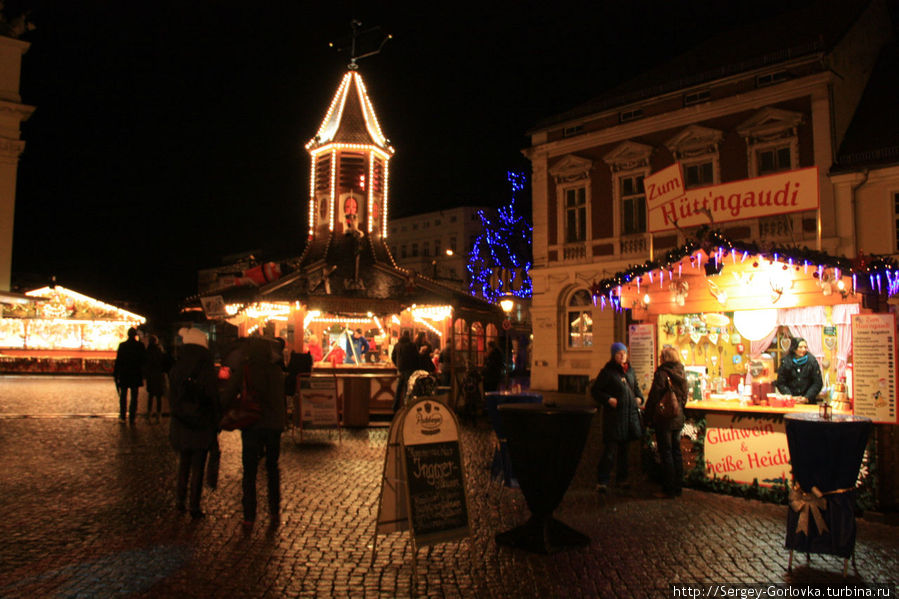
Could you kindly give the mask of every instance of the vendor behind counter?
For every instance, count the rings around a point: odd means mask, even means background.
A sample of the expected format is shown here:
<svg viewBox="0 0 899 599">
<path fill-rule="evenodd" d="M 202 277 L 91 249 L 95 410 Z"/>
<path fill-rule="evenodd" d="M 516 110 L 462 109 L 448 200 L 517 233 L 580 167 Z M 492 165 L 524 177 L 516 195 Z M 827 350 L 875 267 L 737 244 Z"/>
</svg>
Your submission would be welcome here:
<svg viewBox="0 0 899 599">
<path fill-rule="evenodd" d="M 817 403 L 817 397 L 823 387 L 823 382 L 820 367 L 814 356 L 809 353 L 807 340 L 793 337 L 788 354 L 784 356 L 778 369 L 776 383 L 777 390 L 782 394 L 794 396 L 804 396 L 810 404 Z"/>
</svg>

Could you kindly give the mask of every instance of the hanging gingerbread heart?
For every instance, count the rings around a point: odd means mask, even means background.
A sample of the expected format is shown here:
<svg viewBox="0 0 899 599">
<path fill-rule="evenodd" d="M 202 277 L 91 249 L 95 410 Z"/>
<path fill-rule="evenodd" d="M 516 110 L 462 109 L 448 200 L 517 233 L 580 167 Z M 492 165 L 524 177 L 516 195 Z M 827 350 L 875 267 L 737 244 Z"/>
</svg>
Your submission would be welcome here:
<svg viewBox="0 0 899 599">
<path fill-rule="evenodd" d="M 719 334 L 710 332 L 708 335 L 709 342 L 713 345 L 717 345 Z"/>
<path fill-rule="evenodd" d="M 730 338 L 730 334 L 725 331 L 720 334 L 720 337 L 722 341 L 722 343 L 728 343 Z"/>
<path fill-rule="evenodd" d="M 833 350 L 836 345 L 836 337 L 832 336 L 823 336 L 823 342 L 825 346 L 828 350 Z"/>
<path fill-rule="evenodd" d="M 690 334 L 690 339 L 693 344 L 698 343 L 702 336 L 701 332 L 696 331 L 692 331 Z"/>
<path fill-rule="evenodd" d="M 738 343 L 736 347 L 737 353 L 740 354 L 744 353 L 745 349 L 745 347 L 742 343 Z"/>
<path fill-rule="evenodd" d="M 731 342 L 736 345 L 741 343 L 741 338 L 740 334 L 734 332 L 731 336 Z"/>
</svg>

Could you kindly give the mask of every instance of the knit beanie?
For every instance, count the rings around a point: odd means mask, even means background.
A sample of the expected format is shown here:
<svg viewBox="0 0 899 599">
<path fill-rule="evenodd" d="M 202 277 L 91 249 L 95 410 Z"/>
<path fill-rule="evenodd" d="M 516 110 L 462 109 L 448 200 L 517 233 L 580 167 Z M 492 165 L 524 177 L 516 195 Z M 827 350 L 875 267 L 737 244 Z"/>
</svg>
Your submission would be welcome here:
<svg viewBox="0 0 899 599">
<path fill-rule="evenodd" d="M 614 358 L 616 354 L 620 351 L 627 351 L 626 345 L 620 342 L 616 342 L 611 345 L 611 357 Z"/>
</svg>

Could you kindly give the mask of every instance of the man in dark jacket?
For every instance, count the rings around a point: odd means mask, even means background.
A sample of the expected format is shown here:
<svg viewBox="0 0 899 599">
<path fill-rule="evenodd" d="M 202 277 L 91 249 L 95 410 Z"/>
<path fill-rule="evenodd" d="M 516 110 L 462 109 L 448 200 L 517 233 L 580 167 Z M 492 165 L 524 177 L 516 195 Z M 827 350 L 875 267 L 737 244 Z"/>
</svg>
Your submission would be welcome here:
<svg viewBox="0 0 899 599">
<path fill-rule="evenodd" d="M 251 528 L 255 522 L 257 507 L 256 480 L 260 458 L 265 455 L 270 523 L 272 527 L 280 525 L 280 481 L 279 460 L 281 435 L 287 421 L 284 387 L 284 374 L 279 365 L 278 347 L 274 340 L 256 336 L 241 341 L 227 355 L 224 361 L 231 373 L 223 392 L 224 405 L 229 405 L 241 390 L 245 381 L 248 389 L 255 394 L 262 407 L 262 415 L 256 423 L 241 431 L 243 475 L 242 486 L 243 527 Z"/>
<path fill-rule="evenodd" d="M 128 413 L 130 423 L 134 425 L 137 412 L 138 389 L 143 386 L 143 372 L 145 357 L 145 347 L 137 338 L 137 329 L 132 327 L 127 332 L 127 340 L 121 343 L 118 347 L 113 374 L 120 400 L 120 413 L 119 420 L 124 423 L 126 414 L 127 396 L 130 389 L 131 397 Z"/>
<path fill-rule="evenodd" d="M 220 417 L 217 376 L 212 357 L 207 347 L 207 339 L 204 333 L 197 329 L 182 328 L 179 332 L 184 343 L 179 358 L 170 371 L 171 390 L 170 394 L 172 417 L 170 421 L 170 442 L 179 456 L 179 462 L 176 489 L 176 508 L 183 512 L 188 506 L 193 519 L 204 517 L 200 505 L 205 467 L 209 449 L 216 443 Z M 185 506 L 189 487 L 189 505 Z"/>
<path fill-rule="evenodd" d="M 408 381 L 413 372 L 418 369 L 419 359 L 419 354 L 418 350 L 413 343 L 409 332 L 404 332 L 392 352 L 391 358 L 399 373 L 395 397 L 392 407 L 394 414 L 402 407 Z"/>
<path fill-rule="evenodd" d="M 639 409 L 643 402 L 643 397 L 636 380 L 636 376 L 628 361 L 627 347 L 623 344 L 616 342 L 611 345 L 611 359 L 600 371 L 591 388 L 591 393 L 594 399 L 603 409 L 603 436 L 604 450 L 598 465 L 598 481 L 597 490 L 604 493 L 608 488 L 613 462 L 617 462 L 616 473 L 616 483 L 622 487 L 628 486 L 628 450 L 630 442 L 641 437 L 642 433 L 639 415 Z"/>
</svg>

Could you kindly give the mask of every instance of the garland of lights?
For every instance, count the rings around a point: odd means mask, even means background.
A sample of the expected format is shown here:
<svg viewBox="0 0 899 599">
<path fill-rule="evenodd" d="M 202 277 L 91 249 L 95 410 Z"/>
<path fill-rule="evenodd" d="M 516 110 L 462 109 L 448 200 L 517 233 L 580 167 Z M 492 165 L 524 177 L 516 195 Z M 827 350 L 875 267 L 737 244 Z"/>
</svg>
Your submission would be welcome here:
<svg viewBox="0 0 899 599">
<path fill-rule="evenodd" d="M 885 293 L 889 296 L 899 294 L 899 264 L 889 256 L 864 255 L 861 251 L 855 260 L 834 256 L 807 248 L 767 245 L 763 246 L 752 242 L 731 241 L 719 231 L 703 226 L 698 230 L 694 239 L 690 239 L 681 247 L 670 250 L 660 259 L 633 266 L 608 278 L 595 282 L 591 288 L 592 297 L 604 307 L 607 302 L 617 310 L 621 309 L 620 298 L 620 287 L 648 274 L 651 280 L 654 272 L 659 271 L 659 277 L 673 276 L 673 270 L 685 257 L 697 261 L 697 266 L 701 266 L 704 259 L 720 270 L 725 258 L 742 262 L 749 258 L 784 262 L 787 266 L 814 270 L 812 277 L 819 278 L 824 269 L 830 268 L 835 270 L 839 279 L 840 273 L 852 277 L 851 293 Z"/>
<path fill-rule="evenodd" d="M 498 219 L 489 218 L 483 211 L 478 211 L 478 215 L 481 220 L 483 231 L 475 241 L 466 267 L 470 274 L 470 291 L 472 295 L 479 296 L 490 302 L 494 302 L 505 296 L 511 295 L 528 299 L 532 294 L 532 283 L 529 273 L 532 266 L 532 227 L 523 216 L 516 214 L 515 202 L 519 193 L 525 188 L 526 176 L 522 173 L 508 171 L 507 178 L 512 190 L 512 200 L 508 205 L 498 209 Z M 505 270 L 510 273 L 508 281 L 499 280 L 494 287 L 492 280 L 497 269 Z"/>
</svg>

